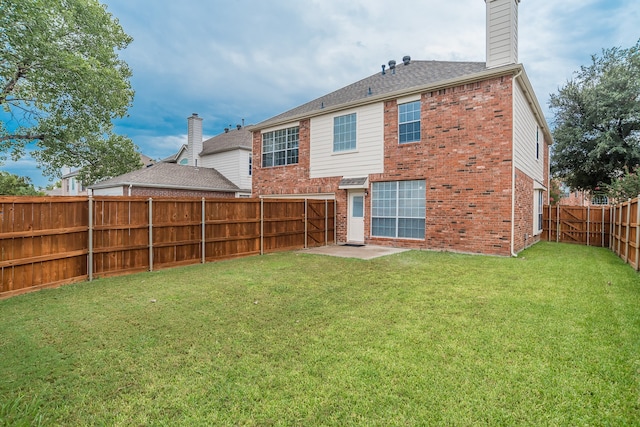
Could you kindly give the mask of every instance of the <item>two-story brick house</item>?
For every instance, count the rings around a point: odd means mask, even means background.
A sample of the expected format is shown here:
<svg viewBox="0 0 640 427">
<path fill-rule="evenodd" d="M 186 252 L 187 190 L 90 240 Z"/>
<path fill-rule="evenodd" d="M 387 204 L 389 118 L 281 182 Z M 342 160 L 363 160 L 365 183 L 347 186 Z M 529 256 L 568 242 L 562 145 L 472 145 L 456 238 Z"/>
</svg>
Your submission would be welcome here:
<svg viewBox="0 0 640 427">
<path fill-rule="evenodd" d="M 261 197 L 302 197 L 336 199 L 338 241 L 487 254 L 511 255 L 536 242 L 542 229 L 542 206 L 548 199 L 550 131 L 523 66 L 517 62 L 517 20 L 519 0 L 487 0 L 487 62 L 412 61 L 407 55 L 399 65 L 392 61 L 378 73 L 253 126 L 253 195 Z"/>
</svg>

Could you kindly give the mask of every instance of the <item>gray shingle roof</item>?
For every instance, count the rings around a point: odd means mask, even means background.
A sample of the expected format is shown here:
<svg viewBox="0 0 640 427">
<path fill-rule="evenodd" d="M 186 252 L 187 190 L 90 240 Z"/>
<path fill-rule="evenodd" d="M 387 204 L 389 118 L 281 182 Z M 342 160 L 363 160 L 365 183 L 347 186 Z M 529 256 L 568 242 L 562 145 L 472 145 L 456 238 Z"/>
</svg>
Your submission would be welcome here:
<svg viewBox="0 0 640 427">
<path fill-rule="evenodd" d="M 240 189 L 216 170 L 212 168 L 208 168 L 187 166 L 183 166 L 171 163 L 158 163 L 152 166 L 124 174 L 114 178 L 100 182 L 88 187 L 95 189 L 127 185 L 160 187 L 190 189 L 224 191 L 234 192 Z"/>
<path fill-rule="evenodd" d="M 469 77 L 487 70 L 485 62 L 418 61 L 411 61 L 409 65 L 405 65 L 401 62 L 395 68 L 395 73 L 387 67 L 384 76 L 381 71 L 375 74 L 309 102 L 278 115 L 251 127 L 252 129 L 262 128 L 295 118 L 314 115 L 325 109 L 330 109 L 345 105 L 364 101 L 371 97 L 376 97 L 431 85 L 435 85 L 439 83 Z"/>
<path fill-rule="evenodd" d="M 252 150 L 252 133 L 243 127 L 239 129 L 235 128 L 208 139 L 203 142 L 203 149 L 199 156 L 214 154 L 235 149 L 243 149 Z"/>
</svg>

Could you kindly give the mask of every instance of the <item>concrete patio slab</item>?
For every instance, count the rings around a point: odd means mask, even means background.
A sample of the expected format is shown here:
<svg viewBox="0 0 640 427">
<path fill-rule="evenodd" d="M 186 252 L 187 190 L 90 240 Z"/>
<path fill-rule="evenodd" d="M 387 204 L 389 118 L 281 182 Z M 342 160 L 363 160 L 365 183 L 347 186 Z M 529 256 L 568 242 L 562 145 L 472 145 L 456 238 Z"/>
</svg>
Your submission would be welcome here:
<svg viewBox="0 0 640 427">
<path fill-rule="evenodd" d="M 409 250 L 410 249 L 388 247 L 369 245 L 357 246 L 340 244 L 338 245 L 334 245 L 303 249 L 297 252 L 308 254 L 316 254 L 341 257 L 362 259 L 366 260 L 402 252 Z"/>
</svg>

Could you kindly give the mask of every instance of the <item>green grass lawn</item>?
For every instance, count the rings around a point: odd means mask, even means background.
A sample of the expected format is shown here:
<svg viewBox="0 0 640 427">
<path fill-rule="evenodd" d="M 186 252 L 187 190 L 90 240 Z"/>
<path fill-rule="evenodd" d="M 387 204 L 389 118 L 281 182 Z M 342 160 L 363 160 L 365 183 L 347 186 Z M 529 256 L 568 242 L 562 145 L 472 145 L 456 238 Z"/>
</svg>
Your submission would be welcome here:
<svg viewBox="0 0 640 427">
<path fill-rule="evenodd" d="M 640 425 L 640 276 L 608 250 L 543 242 L 513 258 L 505 258 L 412 251 L 368 261 L 288 252 L 101 280 L 37 292 L 0 301 L 0 425 L 300 425 L 383 425 Z"/>
</svg>

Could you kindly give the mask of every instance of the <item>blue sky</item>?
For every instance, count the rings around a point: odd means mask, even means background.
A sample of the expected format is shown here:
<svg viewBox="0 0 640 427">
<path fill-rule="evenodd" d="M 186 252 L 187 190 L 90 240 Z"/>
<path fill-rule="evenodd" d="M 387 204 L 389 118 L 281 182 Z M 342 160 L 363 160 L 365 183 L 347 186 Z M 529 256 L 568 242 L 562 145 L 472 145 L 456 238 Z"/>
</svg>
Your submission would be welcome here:
<svg viewBox="0 0 640 427">
<path fill-rule="evenodd" d="M 377 72 L 391 59 L 398 61 L 406 54 L 417 60 L 448 60 L 485 61 L 485 2 L 481 0 L 351 0 L 347 3 L 341 0 L 180 0 L 101 0 L 134 40 L 121 54 L 133 70 L 132 82 L 136 95 L 128 117 L 116 122 L 116 132 L 129 136 L 143 153 L 154 158 L 162 158 L 174 153 L 186 141 L 187 117 L 196 112 L 203 118 L 204 133 L 211 137 L 230 125 L 256 123 Z M 555 93 L 583 65 L 589 64 L 592 55 L 614 46 L 628 48 L 640 40 L 640 8 L 636 0 L 522 0 L 519 9 L 519 62 L 523 63 L 550 124 L 553 118 L 548 111 L 549 93 Z M 50 181 L 41 175 L 31 158 L 27 157 L 16 163 L 8 162 L 1 168 L 16 174 L 30 176 L 36 186 L 44 186 Z"/>
</svg>

